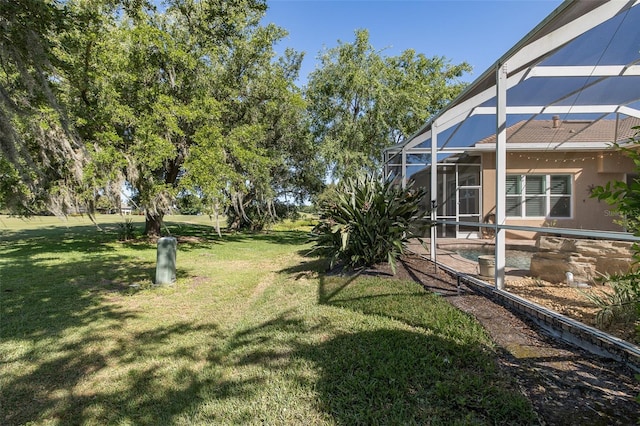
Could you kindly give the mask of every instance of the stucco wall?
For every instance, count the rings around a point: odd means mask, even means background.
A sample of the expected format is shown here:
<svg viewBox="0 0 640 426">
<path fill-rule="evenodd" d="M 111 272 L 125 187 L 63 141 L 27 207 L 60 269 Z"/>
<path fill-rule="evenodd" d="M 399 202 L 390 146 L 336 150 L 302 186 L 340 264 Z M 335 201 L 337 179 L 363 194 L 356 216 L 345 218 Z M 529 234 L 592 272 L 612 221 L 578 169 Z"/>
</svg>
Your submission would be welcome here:
<svg viewBox="0 0 640 426">
<path fill-rule="evenodd" d="M 591 188 L 603 185 L 614 180 L 625 180 L 625 174 L 634 172 L 633 162 L 617 152 L 595 153 L 578 152 L 574 153 L 507 153 L 507 174 L 570 174 L 574 176 L 572 218 L 568 219 L 519 219 L 507 218 L 507 224 L 530 226 L 549 226 L 563 228 L 571 228 L 616 231 L 621 231 L 620 226 L 613 224 L 612 206 L 589 197 Z M 487 217 L 495 212 L 495 153 L 485 153 L 482 157 L 482 181 L 483 217 Z M 508 231 L 507 238 L 534 238 L 535 234 L 519 231 Z"/>
</svg>

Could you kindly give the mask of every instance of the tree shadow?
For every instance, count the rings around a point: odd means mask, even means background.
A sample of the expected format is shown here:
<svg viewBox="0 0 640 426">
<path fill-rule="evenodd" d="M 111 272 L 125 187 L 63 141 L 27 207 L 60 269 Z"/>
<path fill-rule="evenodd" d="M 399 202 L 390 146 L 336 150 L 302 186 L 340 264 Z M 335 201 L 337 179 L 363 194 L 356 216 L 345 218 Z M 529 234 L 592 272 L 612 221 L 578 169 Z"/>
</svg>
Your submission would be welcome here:
<svg viewBox="0 0 640 426">
<path fill-rule="evenodd" d="M 180 250 L 187 251 L 205 248 L 209 248 L 213 245 L 222 245 L 232 243 L 269 243 L 277 245 L 300 245 L 305 243 L 308 239 L 308 232 L 293 230 L 278 231 L 244 232 L 223 231 L 220 237 L 211 226 L 195 224 L 183 224 L 177 223 L 166 226 L 172 236 L 177 238 Z"/>
<path fill-rule="evenodd" d="M 152 284 L 155 274 L 155 262 L 113 251 L 116 235 L 99 230 L 94 226 L 80 226 L 51 228 L 6 232 L 0 245 L 0 257 L 1 272 L 0 289 L 2 293 L 3 337 L 37 334 L 42 335 L 53 335 L 78 322 L 79 318 L 93 319 L 106 318 L 113 313 L 98 304 L 112 293 L 128 293 Z M 129 242 L 122 245 L 128 248 L 135 246 L 140 250 L 150 251 L 149 244 Z M 176 273 L 177 278 L 184 278 L 188 274 L 178 269 Z M 123 313 L 115 313 L 119 318 L 124 319 Z M 29 316 L 25 321 L 25 311 Z"/>
<path fill-rule="evenodd" d="M 266 374 L 231 375 L 225 371 L 254 365 L 275 371 L 293 367 L 291 379 L 317 393 L 319 409 L 336 423 L 394 424 L 464 422 L 521 423 L 523 410 L 514 408 L 513 388 L 490 372 L 491 352 L 481 345 L 457 341 L 405 322 L 402 329 L 388 329 L 371 325 L 385 312 L 367 314 L 379 308 L 358 309 L 371 317 L 349 332 L 333 317 L 312 320 L 293 310 L 257 325 L 232 333 L 213 322 L 169 321 L 145 322 L 143 327 L 126 327 L 147 313 L 130 304 L 109 303 L 112 294 L 126 292 L 129 283 L 147 279 L 154 265 L 110 252 L 108 245 L 83 257 L 71 255 L 91 246 L 92 240 L 78 237 L 62 246 L 70 255 L 55 263 L 56 253 L 47 243 L 22 237 L 0 247 L 9 254 L 2 258 L 2 337 L 3 383 L 0 393 L 3 425 L 49 422 L 64 424 L 163 424 L 186 423 L 197 414 L 197 423 L 214 424 L 219 418 L 203 409 L 210 401 L 237 400 L 236 424 L 259 421 L 250 405 L 273 376 Z M 311 379 L 293 368 L 300 359 L 310 363 L 318 374 Z M 354 309 L 344 297 L 335 308 Z M 358 303 L 372 304 L 373 299 L 361 298 Z M 336 297 L 328 297 L 326 304 L 336 302 Z M 100 386 L 102 376 L 109 386 Z M 312 260 L 306 267 L 318 267 Z"/>
<path fill-rule="evenodd" d="M 305 277 L 309 277 L 324 273 L 329 269 L 329 260 L 324 258 L 307 256 L 308 252 L 303 250 L 296 252 L 299 255 L 308 260 L 304 260 L 299 263 L 287 268 L 278 271 L 283 274 L 290 275 L 295 280 Z"/>
<path fill-rule="evenodd" d="M 4 338 L 32 336 L 53 337 L 63 332 L 66 328 L 100 319 L 126 319 L 129 313 L 119 312 L 100 306 L 100 302 L 111 293 L 131 291 L 130 284 L 149 280 L 154 270 L 153 265 L 138 262 L 134 263 L 120 256 L 104 255 L 98 258 L 54 264 L 48 263 L 42 264 L 50 258 L 35 259 L 31 258 L 4 260 L 2 266 L 2 318 L 2 334 Z"/>
<path fill-rule="evenodd" d="M 154 329 L 138 332 L 121 339 L 107 350 L 97 351 L 92 349 L 100 343 L 100 335 L 85 335 L 81 341 L 60 348 L 55 352 L 65 354 L 39 363 L 37 367 L 6 381 L 0 393 L 0 402 L 3 408 L 3 424 L 15 425 L 41 421 L 46 418 L 65 424 L 77 425 L 96 422 L 104 424 L 168 424 L 175 418 L 202 402 L 201 391 L 206 388 L 213 389 L 227 395 L 245 393 L 245 386 L 251 387 L 250 383 L 228 383 L 213 374 L 203 374 L 192 364 L 204 362 L 192 355 L 200 349 L 186 344 L 176 344 L 177 337 L 195 333 L 208 339 L 211 349 L 204 360 L 207 364 L 216 365 L 220 362 L 221 353 L 216 341 L 222 337 L 216 325 L 198 326 L 184 322 L 165 327 L 159 326 Z M 88 376 L 96 376 L 106 373 L 110 383 L 117 386 L 82 389 Z M 140 363 L 139 359 L 156 358 L 154 362 Z M 24 354 L 25 361 L 30 354 Z"/>
<path fill-rule="evenodd" d="M 247 232 L 238 232 L 225 234 L 225 240 L 231 242 L 242 242 L 255 241 L 266 242 L 281 245 L 300 245 L 308 241 L 308 233 L 304 231 L 291 230 L 267 231 L 251 233 Z"/>
<path fill-rule="evenodd" d="M 150 282 L 155 270 L 155 263 L 112 251 L 115 233 L 97 230 L 94 226 L 75 226 L 67 228 L 55 227 L 43 229 L 4 232 L 0 248 L 1 334 L 0 357 L 3 363 L 2 384 L 0 391 L 1 423 L 9 425 L 48 421 L 64 424 L 172 424 L 179 418 L 193 413 L 205 398 L 250 400 L 265 383 L 259 378 L 225 378 L 218 368 L 228 350 L 225 346 L 227 336 L 216 324 L 172 321 L 155 325 L 145 321 L 144 330 L 126 328 L 127 323 L 136 323 L 146 312 L 135 308 L 136 303 L 117 303 L 124 296 L 141 297 L 145 294 L 132 293 L 131 284 Z M 264 241 L 282 244 L 294 244 L 303 239 L 297 232 L 257 236 Z M 143 240 L 121 243 L 128 248 L 150 250 L 149 243 Z M 112 388 L 99 386 L 100 375 L 105 375 L 105 382 L 116 384 Z M 250 240 L 257 237 L 235 235 L 229 241 Z M 210 417 L 205 423 L 215 422 L 215 414 Z M 178 278 L 186 275 L 178 269 Z M 204 229 L 196 229 L 194 236 Z M 185 341 L 185 336 L 195 337 Z"/>
<path fill-rule="evenodd" d="M 8 425 L 47 421 L 63 424 L 169 424 L 202 402 L 203 392 L 229 398 L 236 396 L 245 398 L 260 387 L 254 380 L 231 380 L 220 377 L 217 368 L 224 353 L 222 342 L 226 336 L 215 323 L 195 323 L 172 320 L 156 324 L 148 320 L 139 321 L 147 312 L 135 308 L 135 303 L 118 303 L 124 297 L 144 297 L 145 293 L 136 294 L 129 285 L 139 283 L 150 283 L 155 269 L 154 263 L 112 251 L 113 235 L 98 231 L 95 227 L 76 227 L 5 232 L 0 247 L 1 257 L 0 356 L 3 364 L 2 383 L 0 390 L 1 423 Z M 112 387 L 99 387 L 101 374 Z M 143 329 L 128 326 L 132 324 L 142 324 Z M 178 269 L 178 278 L 186 275 Z"/>
<path fill-rule="evenodd" d="M 150 352 L 166 345 L 160 352 L 171 359 L 188 357 L 190 347 L 172 347 L 168 344 L 172 337 L 199 330 L 186 323 L 144 331 L 112 341 L 102 341 L 109 329 L 119 330 L 126 323 L 137 319 L 141 313 L 110 302 L 113 296 L 131 292 L 130 284 L 150 281 L 155 268 L 153 263 L 113 253 L 109 244 L 114 241 L 114 236 L 100 231 L 91 226 L 76 226 L 67 228 L 38 229 L 4 233 L 0 249 L 2 253 L 0 286 L 2 301 L 0 308 L 2 344 L 0 350 L 4 373 L 0 397 L 4 424 L 22 424 L 41 421 L 43 413 L 51 413 L 48 418 L 64 424 L 83 424 L 89 417 L 90 407 L 105 406 L 112 417 L 105 423 L 119 423 L 119 417 L 143 419 L 146 414 L 142 402 L 131 403 L 147 391 L 148 377 L 153 377 L 153 371 L 135 371 L 136 360 L 141 356 L 150 356 Z M 113 370 L 114 366 L 121 369 L 132 368 L 128 387 L 120 392 L 86 390 L 86 395 L 73 392 L 90 376 Z M 154 404 L 160 406 L 173 396 L 179 397 L 180 391 L 173 395 L 165 393 Z M 218 332 L 214 329 L 205 331 L 212 334 Z"/>
<path fill-rule="evenodd" d="M 236 334 L 232 340 L 234 349 L 274 346 L 264 342 L 269 336 L 289 334 L 284 344 L 289 350 L 245 350 L 246 354 L 237 361 L 241 365 L 258 364 L 280 370 L 301 359 L 311 361 L 319 373 L 319 378 L 312 384 L 319 397 L 319 408 L 338 424 L 533 424 L 534 417 L 525 399 L 513 394 L 518 391 L 505 379 L 494 371 L 487 350 L 479 345 L 459 343 L 421 330 L 416 331 L 384 328 L 337 333 L 336 328 L 342 326 L 326 321 L 312 325 L 290 312 L 277 318 Z M 334 336 L 314 344 L 301 342 L 298 336 L 302 334 L 330 335 Z M 303 376 L 295 378 L 303 385 L 308 380 Z"/>
<path fill-rule="evenodd" d="M 439 401 L 426 391 L 421 398 L 427 403 L 423 410 L 435 410 L 432 418 L 404 417 L 400 413 L 394 418 L 378 414 L 367 417 L 367 406 L 376 404 L 394 409 L 393 397 L 387 396 L 385 405 L 375 399 L 379 395 L 385 395 L 387 388 L 376 389 L 375 374 L 390 384 L 405 383 L 404 390 L 399 392 L 409 399 L 421 390 L 411 383 L 388 374 L 374 372 L 394 363 L 381 362 L 372 354 L 376 351 L 394 353 L 410 347 L 418 359 L 406 359 L 402 365 L 395 367 L 401 378 L 406 374 L 403 370 L 409 362 L 419 366 L 423 358 L 432 359 L 432 351 L 443 354 L 453 363 L 438 366 L 459 375 L 468 375 L 467 369 L 458 367 L 465 364 L 478 371 L 495 362 L 494 356 L 481 361 L 487 352 L 481 345 L 463 344 L 466 335 L 456 333 L 456 323 L 445 316 L 442 320 L 433 321 L 427 306 L 420 309 L 428 313 L 417 319 L 407 307 L 418 305 L 418 300 L 426 296 L 447 298 L 458 294 L 454 284 L 443 279 L 437 274 L 430 274 L 410 262 L 402 262 L 409 278 L 431 291 L 399 292 L 381 290 L 371 294 L 357 290 L 358 282 L 355 276 L 338 277 L 322 273 L 319 278 L 318 303 L 361 313 L 368 316 L 392 318 L 412 327 L 430 329 L 434 334 L 429 337 L 418 336 L 417 342 L 413 342 L 409 332 L 389 331 L 343 334 L 323 343 L 318 350 L 308 347 L 308 356 L 316 361 L 324 373 L 317 386 L 325 396 L 321 399 L 340 424 L 411 424 L 420 423 L 431 424 L 468 423 L 525 424 L 532 422 L 531 417 L 511 418 L 505 415 L 506 406 L 487 408 L 501 398 L 521 398 L 521 393 L 512 381 L 502 381 L 503 389 L 510 390 L 498 398 L 482 396 L 483 403 L 468 408 L 469 398 L 479 398 L 464 383 L 443 388 L 442 382 L 456 379 L 444 378 L 434 383 L 431 376 L 422 378 L 420 382 L 439 388 L 451 396 Z M 551 424 L 632 424 L 637 420 L 638 406 L 636 400 L 639 386 L 630 369 L 612 361 L 598 360 L 576 351 L 547 352 L 542 348 L 524 346 L 517 353 L 524 351 L 524 358 L 516 358 L 500 349 L 501 367 L 510 377 L 516 377 L 535 403 L 539 418 Z M 487 414 L 476 418 L 438 417 L 451 401 L 463 412 L 481 413 L 485 409 Z M 319 269 L 302 263 L 285 271 L 294 274 L 298 274 Z M 491 378 L 491 373 L 479 386 L 499 387 L 502 379 Z M 409 375 L 419 377 L 430 366 L 423 366 Z M 358 391 L 369 386 L 376 390 L 371 396 Z M 362 374 L 363 370 L 373 379 L 375 384 L 368 384 Z M 528 410 L 516 404 L 511 411 L 523 413 Z M 341 357 L 347 360 L 343 364 L 338 361 Z M 430 403 L 442 406 L 429 408 Z M 374 278 L 385 278 L 378 274 Z M 357 374 L 362 380 L 354 379 Z"/>
<path fill-rule="evenodd" d="M 95 226 L 81 225 L 83 226 L 59 227 L 47 227 L 15 231 L 4 231 L 0 248 L 3 252 L 3 256 L 18 258 L 51 252 L 60 253 L 66 253 L 74 251 L 91 252 L 101 252 L 110 250 L 106 243 L 115 241 L 117 235 L 104 228 L 100 230 Z"/>
<path fill-rule="evenodd" d="M 408 331 L 380 329 L 339 335 L 317 347 L 302 348 L 301 353 L 316 363 L 323 373 L 316 387 L 320 395 L 324 410 L 332 415 L 338 424 L 454 424 L 458 422 L 479 423 L 495 418 L 489 407 L 475 404 L 490 392 L 484 392 L 493 385 L 484 381 L 485 374 L 474 369 L 472 364 L 465 367 L 452 367 L 451 362 L 457 362 L 456 352 L 461 351 L 468 353 L 469 349 L 463 349 L 436 336 Z M 497 393 L 501 393 L 501 389 L 492 389 Z M 446 374 L 453 371 L 457 374 Z"/>
</svg>

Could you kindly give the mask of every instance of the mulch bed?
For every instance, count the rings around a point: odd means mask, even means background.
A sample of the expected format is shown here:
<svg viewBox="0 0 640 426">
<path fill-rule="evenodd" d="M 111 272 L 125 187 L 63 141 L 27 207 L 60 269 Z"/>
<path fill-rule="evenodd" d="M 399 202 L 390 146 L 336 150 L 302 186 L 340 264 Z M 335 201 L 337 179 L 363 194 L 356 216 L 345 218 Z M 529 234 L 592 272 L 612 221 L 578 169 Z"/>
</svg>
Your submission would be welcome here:
<svg viewBox="0 0 640 426">
<path fill-rule="evenodd" d="M 382 264 L 366 270 L 363 274 L 387 276 L 391 278 L 415 280 L 427 290 L 440 294 L 456 307 L 475 317 L 486 329 L 499 349 L 497 363 L 505 373 L 515 378 L 522 391 L 531 401 L 542 425 L 636 425 L 640 420 L 640 404 L 635 399 L 640 393 L 640 381 L 635 378 L 635 372 L 624 364 L 595 355 L 552 338 L 539 329 L 535 325 L 482 295 L 463 285 L 459 289 L 455 280 L 444 271 L 436 270 L 432 262 L 414 255 L 405 257 L 398 263 L 396 274 L 392 274 L 388 265 Z"/>
<path fill-rule="evenodd" d="M 596 317 L 599 308 L 587 298 L 586 294 L 595 294 L 601 296 L 613 293 L 613 289 L 607 285 L 594 284 L 586 288 L 573 288 L 564 283 L 553 283 L 530 277 L 523 277 L 518 279 L 511 279 L 506 282 L 507 290 L 511 293 L 592 327 L 598 328 L 612 335 L 637 345 L 639 337 L 636 332 L 639 325 L 637 321 L 632 323 L 614 322 L 610 324 L 597 324 Z"/>
</svg>

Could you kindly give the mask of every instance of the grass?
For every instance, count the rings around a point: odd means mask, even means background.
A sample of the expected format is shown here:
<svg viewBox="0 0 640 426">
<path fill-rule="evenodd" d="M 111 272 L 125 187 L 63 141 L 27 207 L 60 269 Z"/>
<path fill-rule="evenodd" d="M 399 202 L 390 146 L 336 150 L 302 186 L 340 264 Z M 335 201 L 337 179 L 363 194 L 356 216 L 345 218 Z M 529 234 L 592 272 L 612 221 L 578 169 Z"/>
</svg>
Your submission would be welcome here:
<svg viewBox="0 0 640 426">
<path fill-rule="evenodd" d="M 175 286 L 152 288 L 156 246 L 141 239 L 117 242 L 117 227 L 123 218 L 103 216 L 97 219 L 102 231 L 83 218 L 71 218 L 66 223 L 54 218 L 39 218 L 26 222 L 14 218 L 0 217 L 0 318 L 0 424 L 70 425 L 211 424 L 535 424 L 535 416 L 526 400 L 494 364 L 495 349 L 483 329 L 470 317 L 454 309 L 439 296 L 424 292 L 418 284 L 403 281 L 330 276 L 320 273 L 326 265 L 321 259 L 305 257 L 307 229 L 288 224 L 266 233 L 217 235 L 207 217 L 168 217 L 167 229 L 182 238 L 177 250 L 178 278 Z"/>
</svg>

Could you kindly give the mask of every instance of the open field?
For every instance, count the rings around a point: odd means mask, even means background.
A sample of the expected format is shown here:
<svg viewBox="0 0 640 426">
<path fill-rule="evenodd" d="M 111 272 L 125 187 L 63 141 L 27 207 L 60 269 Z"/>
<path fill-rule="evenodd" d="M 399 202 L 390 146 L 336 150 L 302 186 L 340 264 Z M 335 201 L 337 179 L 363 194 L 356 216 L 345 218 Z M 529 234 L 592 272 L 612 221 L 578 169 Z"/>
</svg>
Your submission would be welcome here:
<svg viewBox="0 0 640 426">
<path fill-rule="evenodd" d="M 414 282 L 370 277 L 353 278 L 320 274 L 326 265 L 322 260 L 307 256 L 306 229 L 291 225 L 260 234 L 226 234 L 218 238 L 208 217 L 168 217 L 168 230 L 179 238 L 177 283 L 172 286 L 152 288 L 156 251 L 154 244 L 142 239 L 119 243 L 115 235 L 120 216 L 99 216 L 100 230 L 85 218 L 35 218 L 27 222 L 0 216 L 0 290 L 1 298 L 0 387 L 0 423 L 5 424 L 328 424 L 536 424 L 532 408 L 512 380 L 495 368 L 496 349 L 479 323 Z M 143 217 L 132 216 L 141 230 Z"/>
</svg>

